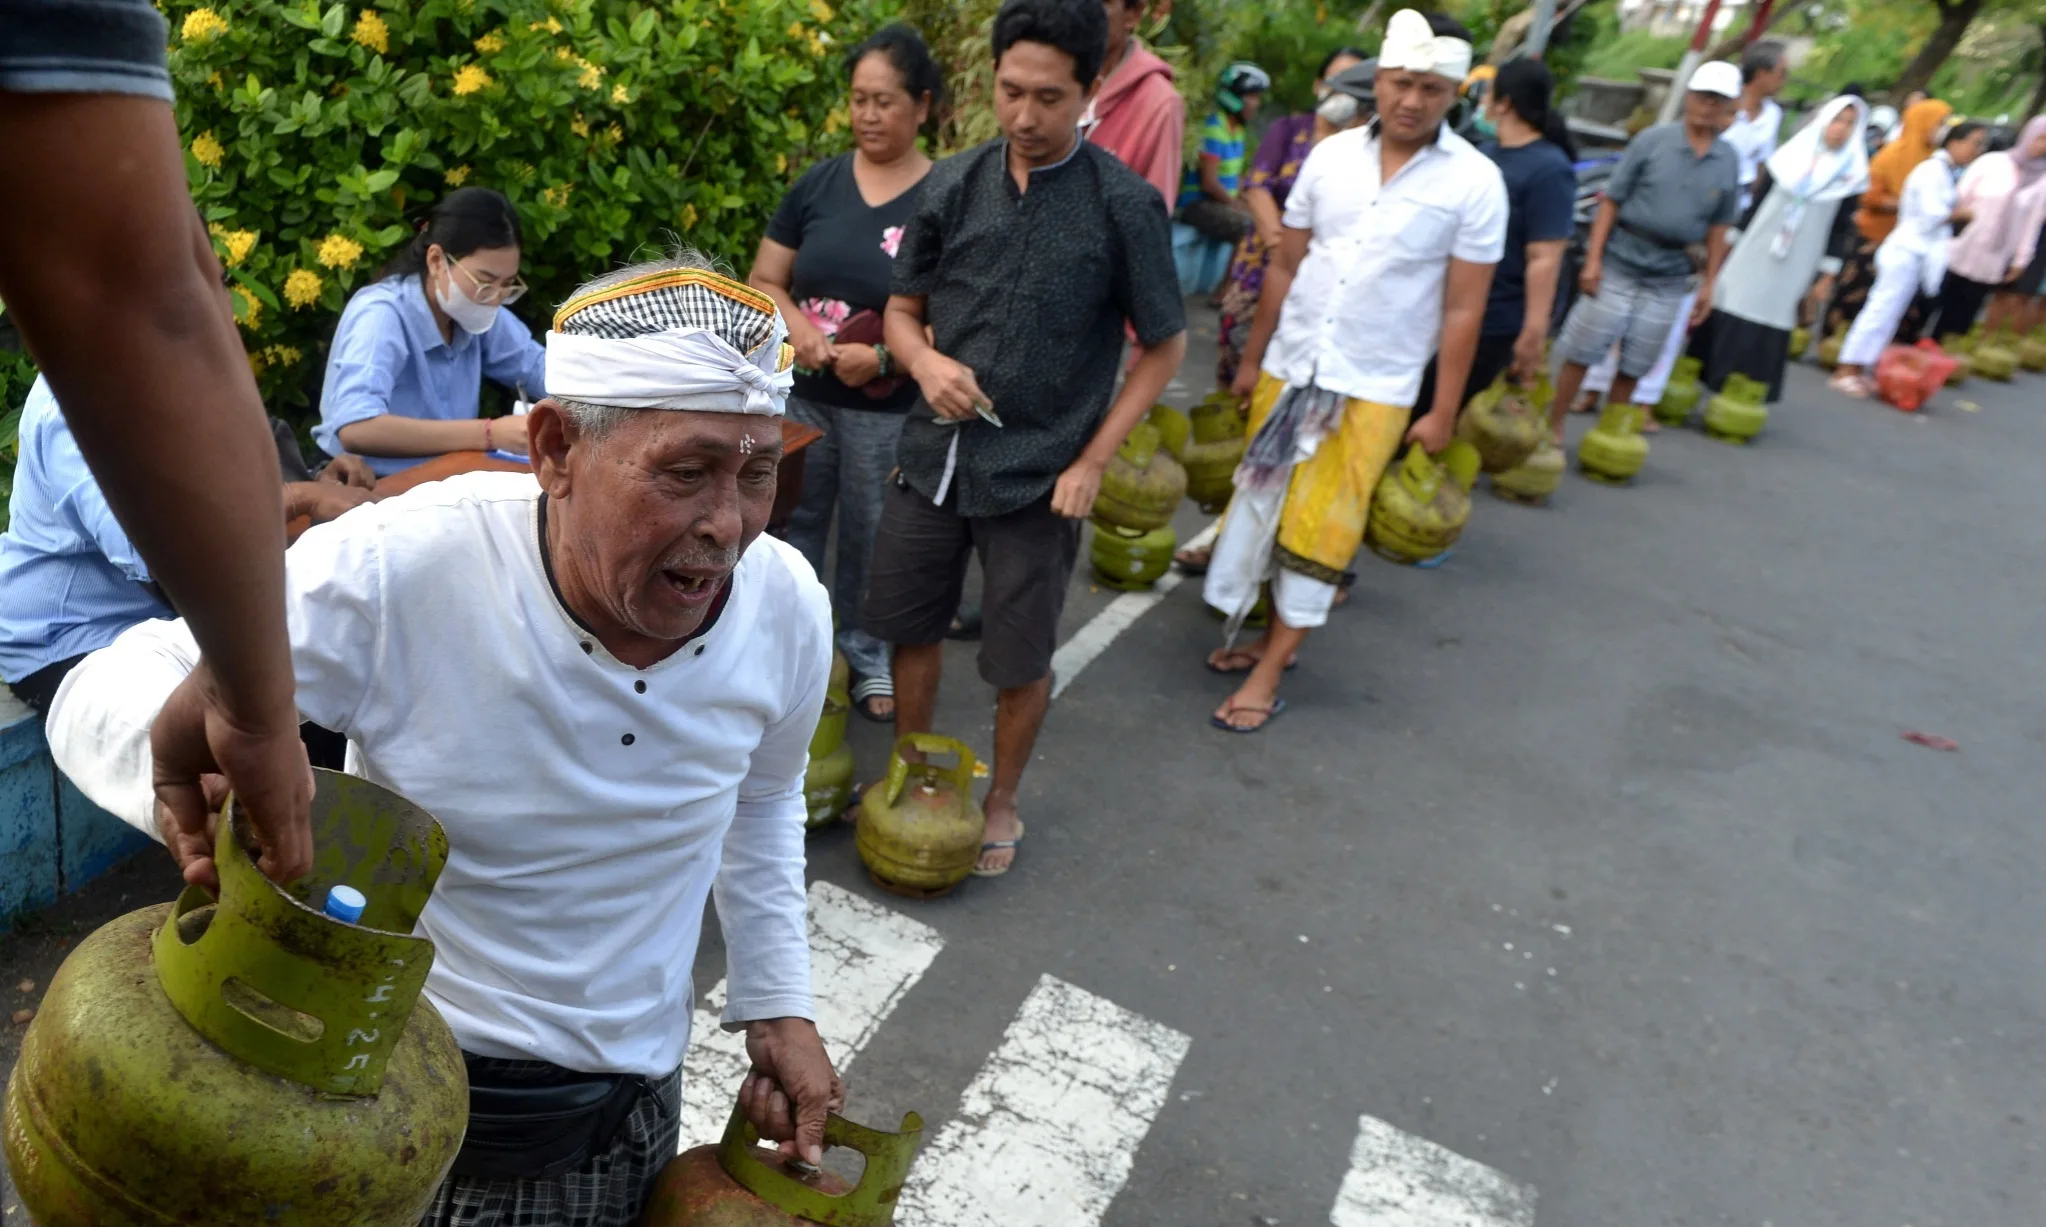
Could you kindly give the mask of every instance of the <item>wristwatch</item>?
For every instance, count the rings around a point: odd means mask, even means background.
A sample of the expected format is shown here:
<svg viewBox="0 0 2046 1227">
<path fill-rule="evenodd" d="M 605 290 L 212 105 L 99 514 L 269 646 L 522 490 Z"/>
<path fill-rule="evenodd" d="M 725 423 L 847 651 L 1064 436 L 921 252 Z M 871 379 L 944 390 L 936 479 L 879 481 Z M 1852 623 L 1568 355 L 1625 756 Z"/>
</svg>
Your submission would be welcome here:
<svg viewBox="0 0 2046 1227">
<path fill-rule="evenodd" d="M 884 378 L 893 374 L 893 364 L 891 354 L 884 344 L 877 343 L 873 346 L 877 359 L 877 378 Z"/>
</svg>

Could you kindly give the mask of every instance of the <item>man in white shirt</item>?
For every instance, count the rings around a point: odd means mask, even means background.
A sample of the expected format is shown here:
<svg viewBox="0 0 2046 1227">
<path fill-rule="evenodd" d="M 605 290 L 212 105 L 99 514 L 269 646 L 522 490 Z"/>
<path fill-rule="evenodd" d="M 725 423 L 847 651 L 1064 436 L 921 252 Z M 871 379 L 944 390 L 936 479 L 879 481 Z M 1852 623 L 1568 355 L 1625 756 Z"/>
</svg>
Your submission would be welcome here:
<svg viewBox="0 0 2046 1227">
<path fill-rule="evenodd" d="M 466 1052 L 473 1099 L 469 1138 L 426 1223 L 592 1226 L 636 1221 L 648 1183 L 677 1149 L 680 1067 L 691 1024 L 691 974 L 705 900 L 714 888 L 729 957 L 726 1028 L 745 1031 L 754 1069 L 740 1093 L 746 1112 L 789 1152 L 818 1157 L 825 1114 L 843 1094 L 814 1028 L 805 922 L 802 777 L 829 674 L 832 632 L 827 595 L 798 553 L 762 533 L 773 501 L 792 354 L 772 300 L 687 258 L 631 268 L 584 286 L 556 315 L 548 340 L 548 399 L 531 410 L 532 474 L 472 474 L 431 484 L 307 532 L 288 554 L 287 608 L 300 711 L 349 738 L 349 770 L 401 793 L 439 818 L 450 856 L 418 927 L 437 947 L 426 991 Z M 167 841 L 191 882 L 213 881 L 206 801 L 194 788 L 151 787 L 150 738 L 180 737 L 205 712 L 181 698 L 198 650 L 182 621 L 139 625 L 74 668 L 53 702 L 47 729 L 58 764 L 99 804 Z M 540 1152 L 544 1132 L 526 1112 L 569 1109 L 591 1115 L 588 1157 Z"/>
<path fill-rule="evenodd" d="M 1443 125 L 1471 59 L 1470 35 L 1451 18 L 1403 10 L 1393 15 L 1377 62 L 1375 122 L 1328 137 L 1311 151 L 1287 200 L 1282 236 L 1270 266 L 1233 390 L 1250 401 L 1251 438 L 1204 586 L 1207 602 L 1231 614 L 1227 644 L 1207 658 L 1211 671 L 1249 675 L 1210 720 L 1217 728 L 1255 733 L 1283 709 L 1278 683 L 1310 629 L 1324 624 L 1343 571 L 1361 543 L 1373 489 L 1403 440 L 1434 453 L 1450 443 L 1487 302 L 1493 268 L 1503 254 L 1509 203 L 1498 166 Z M 1233 640 L 1267 580 L 1273 597 L 1271 627 L 1259 641 L 1238 648 Z M 1440 348 L 1434 404 L 1408 425 L 1425 367 Z"/>
<path fill-rule="evenodd" d="M 1740 62 L 1742 90 L 1729 125 L 1721 135 L 1738 154 L 1742 215 L 1752 204 L 1754 186 L 1764 164 L 1777 147 L 1783 120 L 1782 108 L 1773 100 L 1787 80 L 1787 60 L 1781 43 L 1757 42 L 1746 51 Z"/>
</svg>

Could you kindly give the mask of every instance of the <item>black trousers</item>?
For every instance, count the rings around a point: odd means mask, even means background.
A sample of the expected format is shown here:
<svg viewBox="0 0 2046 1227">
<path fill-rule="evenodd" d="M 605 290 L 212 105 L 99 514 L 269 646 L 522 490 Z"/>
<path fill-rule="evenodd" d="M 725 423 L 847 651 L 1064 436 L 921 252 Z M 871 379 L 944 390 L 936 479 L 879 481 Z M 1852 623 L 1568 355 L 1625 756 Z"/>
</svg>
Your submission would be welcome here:
<svg viewBox="0 0 2046 1227">
<path fill-rule="evenodd" d="M 1491 385 L 1512 363 L 1517 333 L 1479 336 L 1460 404 L 1460 408 Z M 1410 412 L 1412 421 L 1417 421 L 1433 409 L 1437 380 L 1437 359 L 1431 358 L 1425 369 L 1421 386 Z"/>
<path fill-rule="evenodd" d="M 1944 278 L 1938 300 L 1938 319 L 1933 331 L 1936 338 L 1965 334 L 1972 328 L 1988 299 L 1996 287 L 1948 271 Z"/>
</svg>

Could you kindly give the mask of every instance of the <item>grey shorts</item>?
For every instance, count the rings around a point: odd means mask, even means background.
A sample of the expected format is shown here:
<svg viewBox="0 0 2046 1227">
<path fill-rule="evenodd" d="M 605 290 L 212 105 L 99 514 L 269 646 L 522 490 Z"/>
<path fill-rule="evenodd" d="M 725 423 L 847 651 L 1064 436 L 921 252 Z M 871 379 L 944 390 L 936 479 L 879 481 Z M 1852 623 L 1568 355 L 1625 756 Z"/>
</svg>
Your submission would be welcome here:
<svg viewBox="0 0 2046 1227">
<path fill-rule="evenodd" d="M 1563 361 L 1591 368 L 1606 358 L 1616 341 L 1621 345 L 1619 373 L 1638 380 L 1655 366 L 1676 322 L 1678 310 L 1692 286 L 1690 277 L 1642 278 L 1608 263 L 1604 267 L 1597 296 L 1580 296 L 1568 314 L 1558 345 Z"/>
<path fill-rule="evenodd" d="M 867 632 L 890 644 L 927 645 L 942 642 L 961 599 L 969 552 L 978 552 L 983 574 L 982 623 L 979 669 L 984 680 L 1001 690 L 1027 686 L 1049 675 L 1066 592 L 1078 555 L 1080 523 L 1052 512 L 1049 497 L 998 517 L 966 517 L 935 503 L 897 479 L 887 490 L 870 564 L 864 621 Z"/>
</svg>

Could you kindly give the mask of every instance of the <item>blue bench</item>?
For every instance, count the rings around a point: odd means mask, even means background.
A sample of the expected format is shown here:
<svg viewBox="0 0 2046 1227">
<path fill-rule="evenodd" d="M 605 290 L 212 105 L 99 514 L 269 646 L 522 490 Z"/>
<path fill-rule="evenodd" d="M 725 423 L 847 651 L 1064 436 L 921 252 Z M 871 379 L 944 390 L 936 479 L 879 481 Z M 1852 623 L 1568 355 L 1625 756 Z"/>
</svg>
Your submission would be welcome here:
<svg viewBox="0 0 2046 1227">
<path fill-rule="evenodd" d="M 0 926 L 22 912 L 38 909 L 79 888 L 151 842 L 147 838 L 86 799 L 54 766 L 39 718 L 0 689 Z"/>
</svg>

